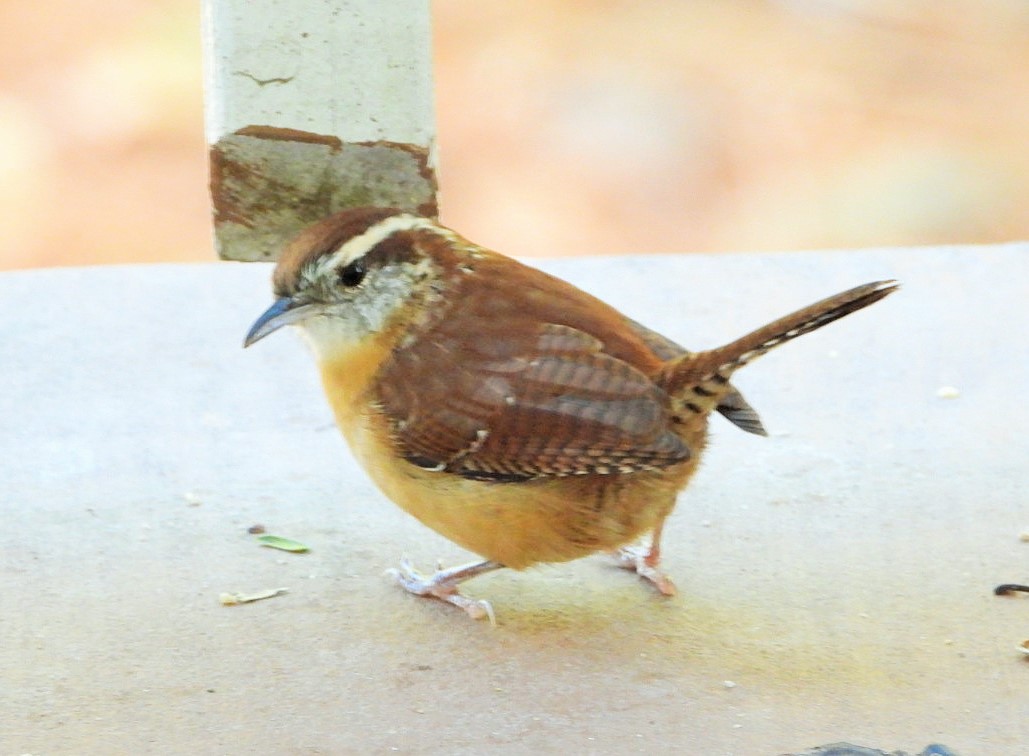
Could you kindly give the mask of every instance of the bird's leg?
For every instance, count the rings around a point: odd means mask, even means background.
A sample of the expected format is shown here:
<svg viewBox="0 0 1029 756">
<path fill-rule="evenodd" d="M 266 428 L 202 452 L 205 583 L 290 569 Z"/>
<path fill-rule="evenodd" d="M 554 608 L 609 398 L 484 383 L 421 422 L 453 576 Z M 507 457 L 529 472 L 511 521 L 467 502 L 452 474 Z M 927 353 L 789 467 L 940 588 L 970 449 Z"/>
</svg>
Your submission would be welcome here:
<svg viewBox="0 0 1029 756">
<path fill-rule="evenodd" d="M 474 619 L 481 619 L 487 617 L 492 625 L 496 624 L 495 614 L 489 601 L 471 599 L 461 595 L 458 591 L 459 584 L 469 579 L 504 567 L 504 565 L 491 561 L 486 561 L 445 569 L 440 564 L 436 572 L 430 576 L 424 575 L 415 570 L 410 561 L 404 558 L 399 567 L 388 571 L 404 589 L 419 596 L 434 597 L 454 605 L 464 610 Z"/>
<path fill-rule="evenodd" d="M 652 583 L 660 593 L 666 596 L 674 596 L 677 592 L 674 584 L 669 577 L 658 569 L 660 558 L 660 541 L 664 520 L 662 520 L 655 528 L 652 534 L 649 547 L 641 545 L 624 547 L 615 552 L 617 563 L 620 567 L 634 571 L 641 577 Z"/>
</svg>

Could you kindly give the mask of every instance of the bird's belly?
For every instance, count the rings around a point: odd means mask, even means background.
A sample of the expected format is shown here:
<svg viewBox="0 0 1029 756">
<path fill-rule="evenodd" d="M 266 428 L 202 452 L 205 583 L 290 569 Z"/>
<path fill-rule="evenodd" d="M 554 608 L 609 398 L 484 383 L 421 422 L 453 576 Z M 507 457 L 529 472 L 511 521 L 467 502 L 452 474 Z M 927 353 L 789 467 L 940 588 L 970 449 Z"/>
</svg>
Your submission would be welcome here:
<svg viewBox="0 0 1029 756">
<path fill-rule="evenodd" d="M 452 473 L 424 470 L 400 458 L 388 440 L 384 418 L 372 410 L 349 418 L 337 417 L 354 455 L 380 489 L 395 503 L 429 527 L 468 550 L 512 568 L 524 568 L 536 563 L 566 561 L 625 545 L 656 526 L 674 506 L 675 497 L 693 469 L 692 461 L 659 472 L 624 475 L 573 476 L 504 483 L 471 480 Z"/>
</svg>

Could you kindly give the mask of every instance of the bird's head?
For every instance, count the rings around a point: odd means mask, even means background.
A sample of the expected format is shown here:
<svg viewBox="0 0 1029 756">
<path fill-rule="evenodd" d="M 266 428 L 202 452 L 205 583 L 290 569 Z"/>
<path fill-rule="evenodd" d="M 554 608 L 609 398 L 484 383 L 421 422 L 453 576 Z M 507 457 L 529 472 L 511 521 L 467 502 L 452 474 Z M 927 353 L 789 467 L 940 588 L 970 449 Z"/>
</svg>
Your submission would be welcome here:
<svg viewBox="0 0 1029 756">
<path fill-rule="evenodd" d="M 436 298 L 441 297 L 443 269 L 439 258 L 462 239 L 433 220 L 390 208 L 359 208 L 341 211 L 305 229 L 289 245 L 278 262 L 272 279 L 276 301 L 255 321 L 244 341 L 247 347 L 286 325 L 300 325 L 317 353 L 322 354 L 347 347 L 406 319 L 412 319 Z"/>
</svg>

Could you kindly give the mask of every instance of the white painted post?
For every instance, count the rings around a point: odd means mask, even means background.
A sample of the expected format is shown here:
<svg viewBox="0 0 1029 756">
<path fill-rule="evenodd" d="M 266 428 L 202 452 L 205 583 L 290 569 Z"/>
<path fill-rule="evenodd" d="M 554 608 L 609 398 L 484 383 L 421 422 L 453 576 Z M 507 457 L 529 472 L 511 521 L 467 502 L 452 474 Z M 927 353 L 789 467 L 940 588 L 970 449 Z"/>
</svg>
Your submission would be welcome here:
<svg viewBox="0 0 1029 756">
<path fill-rule="evenodd" d="M 204 0 L 206 123 L 216 244 L 220 257 L 239 260 L 271 260 L 299 229 L 339 209 L 367 204 L 397 206 L 434 217 L 437 212 L 429 0 Z"/>
</svg>

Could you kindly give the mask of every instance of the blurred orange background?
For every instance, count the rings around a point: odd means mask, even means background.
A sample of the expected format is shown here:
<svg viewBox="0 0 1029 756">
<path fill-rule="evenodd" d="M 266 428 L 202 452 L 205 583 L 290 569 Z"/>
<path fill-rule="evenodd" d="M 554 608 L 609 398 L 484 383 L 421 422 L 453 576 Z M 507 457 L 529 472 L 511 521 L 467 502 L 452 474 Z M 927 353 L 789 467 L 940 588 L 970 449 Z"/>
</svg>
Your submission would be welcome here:
<svg viewBox="0 0 1029 756">
<path fill-rule="evenodd" d="M 655 0 L 593 1 L 434 0 L 433 11 L 443 220 L 476 241 L 513 255 L 758 250 L 1008 241 L 1029 238 L 1029 3 L 1019 0 L 882 1 L 870 0 Z M 93 0 L 81 2 L 0 2 L 0 268 L 213 259 L 202 109 L 198 0 Z"/>
</svg>

